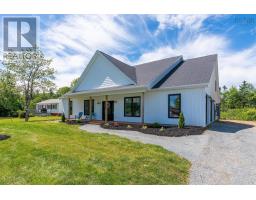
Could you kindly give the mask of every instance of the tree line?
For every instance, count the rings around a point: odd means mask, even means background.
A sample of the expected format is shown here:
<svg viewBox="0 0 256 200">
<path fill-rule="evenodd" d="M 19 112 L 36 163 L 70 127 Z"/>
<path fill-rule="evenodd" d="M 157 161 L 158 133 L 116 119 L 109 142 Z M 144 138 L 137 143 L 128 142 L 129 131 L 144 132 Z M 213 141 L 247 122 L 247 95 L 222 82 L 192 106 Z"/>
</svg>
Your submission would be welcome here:
<svg viewBox="0 0 256 200">
<path fill-rule="evenodd" d="M 43 53 L 40 49 L 36 49 L 18 53 L 9 52 L 5 57 L 2 63 L 4 67 L 0 71 L 0 117 L 9 116 L 17 116 L 17 111 L 21 110 L 25 111 L 25 121 L 28 121 L 29 117 L 30 111 L 35 109 L 36 103 L 45 100 L 52 98 L 57 98 L 70 91 L 71 89 L 76 83 L 78 79 L 76 79 L 72 82 L 70 86 L 62 87 L 57 89 L 53 81 L 55 77 L 56 70 L 50 65 L 52 61 L 51 59 L 47 59 Z M 27 59 L 27 54 L 30 54 L 29 59 Z"/>
<path fill-rule="evenodd" d="M 229 88 L 228 88 L 225 86 L 224 85 L 221 89 L 221 110 L 223 111 L 227 111 L 228 109 L 247 108 L 256 108 L 256 89 L 252 84 L 245 81 L 243 81 L 239 86 L 238 88 L 233 86 Z"/>
</svg>

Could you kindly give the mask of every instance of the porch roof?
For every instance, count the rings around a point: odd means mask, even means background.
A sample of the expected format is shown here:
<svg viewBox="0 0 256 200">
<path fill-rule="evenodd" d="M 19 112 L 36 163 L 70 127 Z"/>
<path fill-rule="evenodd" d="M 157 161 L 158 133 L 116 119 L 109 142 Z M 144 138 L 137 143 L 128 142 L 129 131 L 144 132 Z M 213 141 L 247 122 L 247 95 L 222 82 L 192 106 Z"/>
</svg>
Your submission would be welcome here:
<svg viewBox="0 0 256 200">
<path fill-rule="evenodd" d="M 70 92 L 65 94 L 60 98 L 65 98 L 73 96 L 82 95 L 86 95 L 91 96 L 89 95 L 96 96 L 107 95 L 120 94 L 133 93 L 140 92 L 144 92 L 148 90 L 149 89 L 145 86 L 139 86 L 130 85 L 126 86 L 120 86 L 104 88 L 95 89 L 91 90 L 87 90 L 78 92 Z"/>
</svg>

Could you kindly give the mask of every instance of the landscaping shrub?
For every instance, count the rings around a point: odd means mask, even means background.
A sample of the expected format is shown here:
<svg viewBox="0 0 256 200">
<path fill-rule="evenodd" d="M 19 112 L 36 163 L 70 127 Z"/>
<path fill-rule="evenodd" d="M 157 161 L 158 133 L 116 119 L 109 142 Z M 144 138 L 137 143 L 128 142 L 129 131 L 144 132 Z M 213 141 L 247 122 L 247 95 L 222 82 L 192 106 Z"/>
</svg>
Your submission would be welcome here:
<svg viewBox="0 0 256 200">
<path fill-rule="evenodd" d="M 221 119 L 224 119 L 229 120 L 227 119 L 234 120 L 243 120 L 252 121 L 256 121 L 256 108 L 243 108 L 239 109 L 228 109 L 227 111 L 223 112 L 221 112 Z"/>
<path fill-rule="evenodd" d="M 144 130 L 148 128 L 147 125 L 143 125 L 142 128 L 143 130 L 144 128 Z"/>
<path fill-rule="evenodd" d="M 183 113 L 181 112 L 179 116 L 178 127 L 180 128 L 184 128 L 185 124 L 185 119 Z"/>
<path fill-rule="evenodd" d="M 127 129 L 131 129 L 133 127 L 131 125 L 127 125 Z"/>
<path fill-rule="evenodd" d="M 25 118 L 25 113 L 27 112 L 20 110 L 18 112 L 18 117 L 21 118 Z"/>
<path fill-rule="evenodd" d="M 160 128 L 161 127 L 159 123 L 156 122 L 152 124 L 152 128 Z"/>
<path fill-rule="evenodd" d="M 64 113 L 63 113 L 61 117 L 61 121 L 64 122 L 66 121 Z"/>
</svg>

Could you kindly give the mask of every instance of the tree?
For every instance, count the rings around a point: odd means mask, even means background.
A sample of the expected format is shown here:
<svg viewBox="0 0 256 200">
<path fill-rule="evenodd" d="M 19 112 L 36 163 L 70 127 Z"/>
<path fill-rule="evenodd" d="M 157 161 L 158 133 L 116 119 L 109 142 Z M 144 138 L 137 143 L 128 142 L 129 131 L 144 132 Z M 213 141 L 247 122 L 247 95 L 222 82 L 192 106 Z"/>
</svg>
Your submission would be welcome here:
<svg viewBox="0 0 256 200">
<path fill-rule="evenodd" d="M 70 91 L 70 87 L 64 86 L 65 87 L 61 87 L 57 90 L 57 94 L 56 92 L 57 97 L 59 97 Z"/>
<path fill-rule="evenodd" d="M 255 89 L 253 85 L 249 83 L 248 83 L 245 81 L 243 81 L 241 85 L 239 87 L 239 92 L 241 103 L 241 107 L 249 107 L 250 105 L 250 99 L 254 94 L 255 93 Z"/>
<path fill-rule="evenodd" d="M 25 121 L 28 121 L 29 117 L 30 108 L 30 104 L 33 97 L 34 92 L 37 90 L 45 90 L 54 86 L 54 83 L 51 81 L 55 78 L 54 75 L 55 71 L 50 65 L 52 61 L 51 59 L 46 59 L 43 53 L 39 48 L 35 50 L 30 50 L 19 53 L 15 53 L 11 52 L 6 56 L 3 63 L 6 68 L 6 70 L 10 72 L 15 78 L 18 86 L 22 89 L 24 96 L 24 105 L 26 113 L 25 116 Z"/>
<path fill-rule="evenodd" d="M 15 84 L 15 79 L 9 72 L 1 70 L 0 73 L 0 116 L 12 116 L 17 110 L 21 109 L 21 96 Z"/>
<path fill-rule="evenodd" d="M 72 89 L 77 85 L 79 78 L 75 78 L 71 83 L 71 87 L 70 85 L 71 89 Z"/>
<path fill-rule="evenodd" d="M 238 90 L 235 86 L 234 88 L 234 86 L 229 89 L 223 87 L 223 91 L 221 91 L 221 109 L 222 111 L 226 111 L 227 109 L 240 108 L 252 107 L 256 107 L 256 91 L 255 87 L 251 84 L 245 81 L 243 81 L 241 85 L 240 85 Z"/>
<path fill-rule="evenodd" d="M 236 87 L 231 87 L 227 93 L 227 107 L 233 109 L 233 108 L 237 108 L 241 107 L 241 101 L 240 97 L 239 92 Z"/>
</svg>

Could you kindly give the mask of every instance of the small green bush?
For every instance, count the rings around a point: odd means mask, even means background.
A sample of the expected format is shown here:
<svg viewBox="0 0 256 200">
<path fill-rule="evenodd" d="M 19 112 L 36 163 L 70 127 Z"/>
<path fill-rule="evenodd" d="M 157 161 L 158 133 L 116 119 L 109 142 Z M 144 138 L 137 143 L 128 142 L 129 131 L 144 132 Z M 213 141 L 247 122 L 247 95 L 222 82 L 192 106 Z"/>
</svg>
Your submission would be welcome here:
<svg viewBox="0 0 256 200">
<path fill-rule="evenodd" d="M 18 112 L 18 117 L 21 118 L 25 118 L 25 113 L 27 112 L 20 110 Z"/>
<path fill-rule="evenodd" d="M 147 125 L 144 125 L 140 128 L 144 130 L 148 128 Z"/>
<path fill-rule="evenodd" d="M 130 125 L 127 125 L 127 129 L 129 129 L 134 128 Z"/>
<path fill-rule="evenodd" d="M 181 112 L 179 116 L 178 127 L 180 128 L 184 128 L 185 124 L 185 119 L 183 113 Z"/>
<path fill-rule="evenodd" d="M 103 124 L 105 125 L 103 126 L 109 127 L 110 125 L 108 122 Z"/>
<path fill-rule="evenodd" d="M 152 128 L 160 128 L 161 127 L 159 123 L 156 122 L 152 124 Z"/>
<path fill-rule="evenodd" d="M 66 120 L 64 112 L 61 117 L 61 122 L 65 122 Z"/>
</svg>

